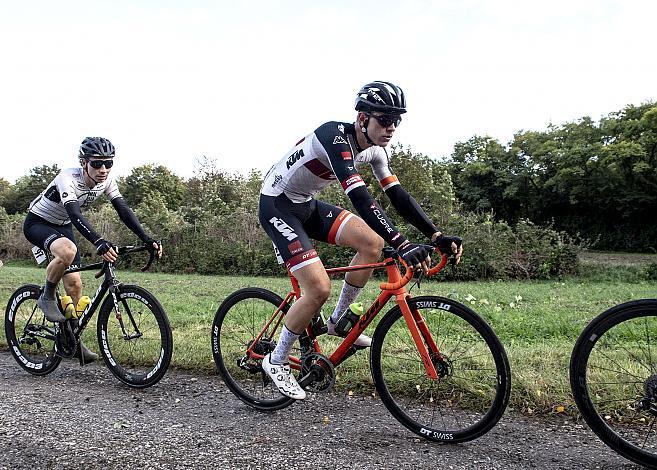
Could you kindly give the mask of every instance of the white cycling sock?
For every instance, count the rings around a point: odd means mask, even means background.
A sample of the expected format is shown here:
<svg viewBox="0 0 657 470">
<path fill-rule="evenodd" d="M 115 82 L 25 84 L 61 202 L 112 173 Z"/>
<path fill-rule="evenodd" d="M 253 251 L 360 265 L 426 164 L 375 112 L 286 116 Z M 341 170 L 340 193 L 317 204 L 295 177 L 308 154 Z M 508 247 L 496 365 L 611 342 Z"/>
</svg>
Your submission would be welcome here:
<svg viewBox="0 0 657 470">
<path fill-rule="evenodd" d="M 342 290 L 339 299 L 335 308 L 330 318 L 331 322 L 335 324 L 338 320 L 341 314 L 348 308 L 350 304 L 354 302 L 362 290 L 364 288 L 351 285 L 345 280 L 343 284 Z"/>
<path fill-rule="evenodd" d="M 296 342 L 300 335 L 296 334 L 291 331 L 284 325 L 283 326 L 279 339 L 279 340 L 275 348 L 270 357 L 270 362 L 273 364 L 285 364 L 289 362 L 288 357 L 294 343 Z"/>
</svg>

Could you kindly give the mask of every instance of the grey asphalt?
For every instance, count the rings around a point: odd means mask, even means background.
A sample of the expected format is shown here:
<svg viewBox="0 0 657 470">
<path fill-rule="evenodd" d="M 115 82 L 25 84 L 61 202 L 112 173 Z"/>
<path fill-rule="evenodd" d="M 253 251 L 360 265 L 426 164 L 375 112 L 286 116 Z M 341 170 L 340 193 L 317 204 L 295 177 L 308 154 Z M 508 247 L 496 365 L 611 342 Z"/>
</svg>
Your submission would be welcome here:
<svg viewBox="0 0 657 470">
<path fill-rule="evenodd" d="M 198 375 L 172 370 L 154 387 L 140 391 L 130 389 L 117 381 L 101 362 L 81 368 L 74 362 L 64 361 L 56 371 L 45 377 L 31 376 L 18 367 L 7 350 L 0 352 L 0 469 L 37 468 L 125 468 L 352 469 L 408 468 L 421 469 L 623 469 L 638 468 L 610 450 L 583 424 L 564 417 L 526 417 L 509 410 L 493 430 L 479 439 L 465 444 L 447 445 L 429 442 L 408 431 L 391 416 L 379 400 L 371 396 L 352 396 L 336 393 L 316 395 L 275 413 L 262 413 L 249 408 L 232 395 L 217 376 Z"/>
</svg>

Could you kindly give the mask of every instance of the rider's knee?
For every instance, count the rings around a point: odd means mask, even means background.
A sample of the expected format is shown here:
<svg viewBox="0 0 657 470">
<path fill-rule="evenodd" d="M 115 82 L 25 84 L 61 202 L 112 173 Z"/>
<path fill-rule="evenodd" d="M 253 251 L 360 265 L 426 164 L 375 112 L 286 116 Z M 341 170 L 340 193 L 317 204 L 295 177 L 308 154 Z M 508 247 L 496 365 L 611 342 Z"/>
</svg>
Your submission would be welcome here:
<svg viewBox="0 0 657 470">
<path fill-rule="evenodd" d="M 56 247 L 51 246 L 51 250 L 56 259 L 57 257 L 68 266 L 72 263 L 75 258 L 77 252 L 77 248 L 74 243 L 67 239 L 61 239 L 66 241 L 58 243 Z"/>
<path fill-rule="evenodd" d="M 310 288 L 306 288 L 304 294 L 308 299 L 313 301 L 320 306 L 324 304 L 328 299 L 330 295 L 331 286 L 330 281 L 327 279 L 321 281 L 315 282 Z"/>
<path fill-rule="evenodd" d="M 373 233 L 365 239 L 363 243 L 359 246 L 357 251 L 362 255 L 366 256 L 370 259 L 378 259 L 384 246 L 384 239 L 377 234 Z"/>
</svg>

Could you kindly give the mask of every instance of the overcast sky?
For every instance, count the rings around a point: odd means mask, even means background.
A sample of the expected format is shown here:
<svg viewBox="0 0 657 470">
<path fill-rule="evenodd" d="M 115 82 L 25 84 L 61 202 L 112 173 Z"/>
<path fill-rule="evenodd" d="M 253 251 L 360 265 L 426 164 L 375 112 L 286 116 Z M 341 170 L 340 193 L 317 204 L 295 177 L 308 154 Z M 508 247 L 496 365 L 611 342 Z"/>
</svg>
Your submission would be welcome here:
<svg viewBox="0 0 657 470">
<path fill-rule="evenodd" d="M 64 168 L 77 165 L 76 153 L 83 136 L 107 136 L 117 147 L 116 173 L 125 175 L 135 166 L 151 162 L 164 164 L 182 177 L 192 176 L 196 157 L 216 158 L 220 167 L 233 171 L 266 170 L 303 136 L 327 120 L 354 121 L 353 101 L 358 87 L 372 80 L 392 81 L 406 90 L 408 110 L 394 140 L 436 159 L 450 155 L 454 144 L 477 134 L 487 134 L 506 144 L 519 129 L 541 129 L 586 115 L 596 119 L 623 106 L 657 100 L 657 72 L 655 28 L 657 1 L 428 1 L 220 1 L 216 0 L 154 1 L 3 1 L 0 19 L 0 176 L 13 181 L 34 166 L 55 163 Z"/>
</svg>

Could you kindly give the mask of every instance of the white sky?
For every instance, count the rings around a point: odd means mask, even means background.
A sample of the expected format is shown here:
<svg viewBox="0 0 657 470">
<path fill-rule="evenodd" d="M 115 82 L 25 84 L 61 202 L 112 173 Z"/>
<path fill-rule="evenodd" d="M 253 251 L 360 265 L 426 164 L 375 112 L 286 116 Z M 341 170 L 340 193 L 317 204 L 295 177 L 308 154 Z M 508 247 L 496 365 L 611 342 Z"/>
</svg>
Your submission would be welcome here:
<svg viewBox="0 0 657 470">
<path fill-rule="evenodd" d="M 57 163 L 61 167 L 75 166 L 78 144 L 87 134 L 109 137 L 117 148 L 116 173 L 127 175 L 132 167 L 150 162 L 162 163 L 184 178 L 193 175 L 195 158 L 204 155 L 217 159 L 220 167 L 231 170 L 267 169 L 300 138 L 327 120 L 354 121 L 353 100 L 360 85 L 373 80 L 393 81 L 406 91 L 408 110 L 394 140 L 436 159 L 450 154 L 454 144 L 477 134 L 488 134 L 506 144 L 519 129 L 545 129 L 550 122 L 557 124 L 587 115 L 595 119 L 624 106 L 657 99 L 656 27 L 657 1 L 481 1 L 403 1 L 397 0 L 259 1 L 182 0 L 178 1 L 4 0 L 0 16 L 0 176 L 13 182 L 34 166 Z"/>
</svg>

